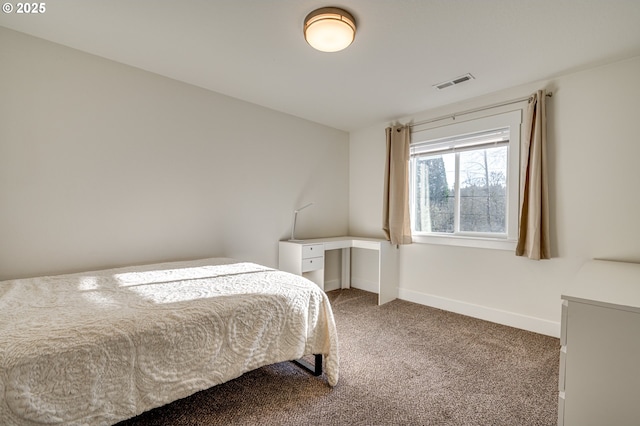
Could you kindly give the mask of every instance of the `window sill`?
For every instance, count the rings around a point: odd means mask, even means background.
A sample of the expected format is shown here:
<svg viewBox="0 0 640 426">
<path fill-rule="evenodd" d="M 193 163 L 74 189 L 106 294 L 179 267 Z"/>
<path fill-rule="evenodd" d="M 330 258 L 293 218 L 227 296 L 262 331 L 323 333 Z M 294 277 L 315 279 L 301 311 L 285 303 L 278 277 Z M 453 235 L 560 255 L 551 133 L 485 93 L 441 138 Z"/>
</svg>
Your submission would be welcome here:
<svg viewBox="0 0 640 426">
<path fill-rule="evenodd" d="M 506 239 L 486 238 L 477 237 L 461 236 L 448 235 L 446 236 L 422 235 L 414 235 L 411 236 L 414 243 L 429 244 L 455 246 L 489 249 L 505 250 L 510 251 L 515 251 L 518 241 Z"/>
</svg>

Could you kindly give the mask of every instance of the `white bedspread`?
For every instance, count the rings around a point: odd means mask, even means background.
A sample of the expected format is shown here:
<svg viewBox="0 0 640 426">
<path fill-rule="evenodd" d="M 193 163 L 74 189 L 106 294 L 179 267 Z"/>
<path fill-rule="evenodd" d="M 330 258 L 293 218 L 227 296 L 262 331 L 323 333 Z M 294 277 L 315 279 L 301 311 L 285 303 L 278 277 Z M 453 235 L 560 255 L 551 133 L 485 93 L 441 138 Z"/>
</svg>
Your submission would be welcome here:
<svg viewBox="0 0 640 426">
<path fill-rule="evenodd" d="M 0 283 L 0 425 L 51 424 L 111 424 L 234 378 L 261 366 L 318 353 L 325 355 L 325 370 L 329 384 L 336 385 L 338 378 L 338 350 L 334 319 L 327 297 L 314 283 L 297 276 L 251 263 L 241 263 L 228 259 L 207 259 L 106 270 L 88 273 L 5 281 Z"/>
</svg>

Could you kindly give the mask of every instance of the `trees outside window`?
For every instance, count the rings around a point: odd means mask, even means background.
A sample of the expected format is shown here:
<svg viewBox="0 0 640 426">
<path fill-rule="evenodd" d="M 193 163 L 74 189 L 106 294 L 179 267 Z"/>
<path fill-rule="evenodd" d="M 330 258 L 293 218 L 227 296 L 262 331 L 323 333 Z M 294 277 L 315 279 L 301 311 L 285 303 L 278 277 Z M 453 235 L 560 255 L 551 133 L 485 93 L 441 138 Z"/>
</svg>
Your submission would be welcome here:
<svg viewBox="0 0 640 426">
<path fill-rule="evenodd" d="M 477 233 L 506 234 L 507 202 L 507 169 L 508 141 L 501 141 L 501 146 L 489 148 L 468 149 L 461 152 L 455 152 L 415 155 L 412 160 L 412 175 L 414 182 L 414 230 L 419 232 L 436 233 Z"/>
</svg>

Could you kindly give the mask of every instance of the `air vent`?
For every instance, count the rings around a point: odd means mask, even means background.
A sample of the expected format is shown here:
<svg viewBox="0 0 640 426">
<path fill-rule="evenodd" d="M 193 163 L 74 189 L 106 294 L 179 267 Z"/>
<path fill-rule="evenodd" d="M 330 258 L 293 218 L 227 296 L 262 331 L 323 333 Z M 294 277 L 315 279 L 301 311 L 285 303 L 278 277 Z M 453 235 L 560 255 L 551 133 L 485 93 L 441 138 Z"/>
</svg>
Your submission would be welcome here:
<svg viewBox="0 0 640 426">
<path fill-rule="evenodd" d="M 439 90 L 468 81 L 475 78 L 469 73 L 451 80 L 439 83 L 433 86 Z"/>
</svg>

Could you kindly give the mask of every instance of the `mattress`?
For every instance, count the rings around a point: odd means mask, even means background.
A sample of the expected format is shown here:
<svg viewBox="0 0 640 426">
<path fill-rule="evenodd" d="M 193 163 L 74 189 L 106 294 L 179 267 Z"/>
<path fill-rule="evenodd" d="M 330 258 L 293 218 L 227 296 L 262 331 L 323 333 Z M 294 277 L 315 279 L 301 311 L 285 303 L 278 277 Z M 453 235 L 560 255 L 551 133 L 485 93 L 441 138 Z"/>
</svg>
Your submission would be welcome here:
<svg viewBox="0 0 640 426">
<path fill-rule="evenodd" d="M 0 425 L 58 424 L 111 424 L 232 379 L 261 366 L 299 358 L 309 354 L 324 354 L 326 379 L 332 387 L 338 382 L 338 342 L 332 310 L 326 295 L 312 282 L 301 277 L 256 264 L 220 258 L 113 269 L 83 273 L 13 280 L 0 282 Z"/>
</svg>

